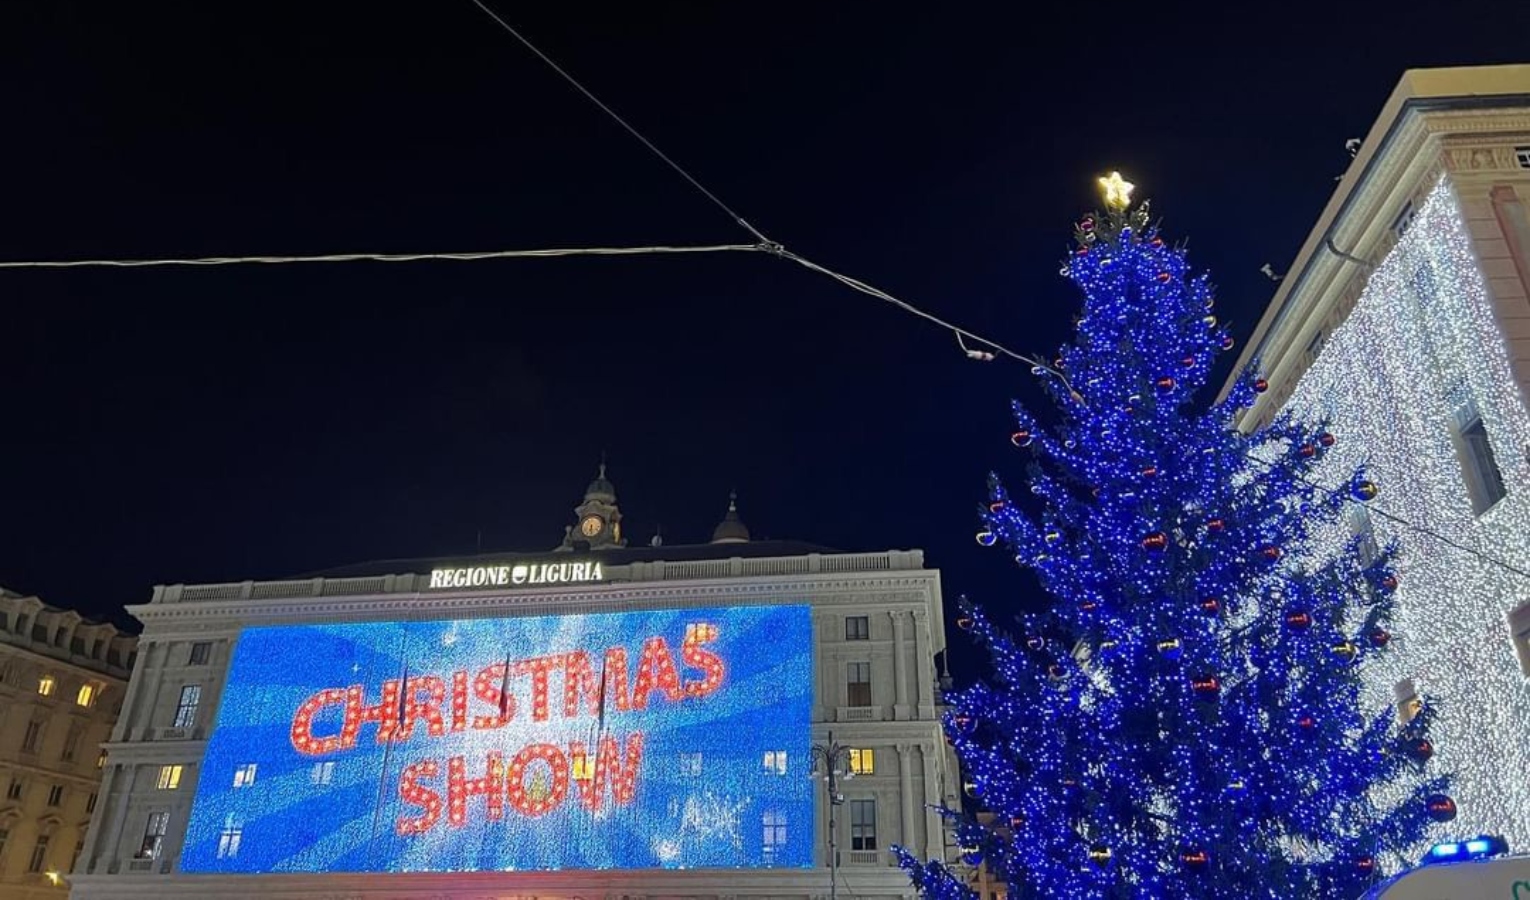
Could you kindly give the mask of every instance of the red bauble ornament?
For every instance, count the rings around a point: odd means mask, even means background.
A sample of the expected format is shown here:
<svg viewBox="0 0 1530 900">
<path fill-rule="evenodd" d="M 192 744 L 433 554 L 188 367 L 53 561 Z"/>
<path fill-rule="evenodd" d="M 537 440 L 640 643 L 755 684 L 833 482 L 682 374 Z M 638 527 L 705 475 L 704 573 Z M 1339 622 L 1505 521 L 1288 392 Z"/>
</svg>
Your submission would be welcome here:
<svg viewBox="0 0 1530 900">
<path fill-rule="evenodd" d="M 1299 450 L 1300 455 L 1306 458 L 1310 458 L 1316 455 L 1317 448 L 1314 444 L 1308 443 L 1301 446 Z"/>
<path fill-rule="evenodd" d="M 1215 518 L 1208 521 L 1207 524 L 1208 531 L 1215 533 L 1219 533 L 1225 530 L 1225 521 L 1220 518 Z"/>
<path fill-rule="evenodd" d="M 1147 466 L 1142 471 L 1142 475 L 1146 477 L 1155 477 L 1158 473 L 1158 469 L 1154 466 Z"/>
<path fill-rule="evenodd" d="M 1157 248 L 1161 248 L 1164 243 L 1161 238 L 1154 237 L 1150 242 L 1150 246 Z"/>
<path fill-rule="evenodd" d="M 1363 875 L 1369 875 L 1375 870 L 1375 859 L 1371 856 L 1361 856 L 1354 861 L 1355 870 Z"/>
<path fill-rule="evenodd" d="M 989 507 L 990 513 L 998 513 L 1006 506 L 1005 502 L 1001 500 L 997 500 L 990 503 Z"/>
<path fill-rule="evenodd" d="M 1224 351 L 1232 349 L 1235 344 L 1235 340 L 1229 335 L 1223 337 L 1221 343 L 1221 347 Z"/>
<path fill-rule="evenodd" d="M 1081 231 L 1088 232 L 1094 230 L 1095 226 L 1095 219 L 1091 216 L 1087 216 L 1080 221 L 1078 226 Z"/>
<path fill-rule="evenodd" d="M 1187 847 L 1180 852 L 1180 862 L 1189 870 L 1193 872 L 1199 872 L 1205 870 L 1209 863 L 1209 854 L 1204 849 L 1196 847 Z"/>
<path fill-rule="evenodd" d="M 1285 623 L 1287 627 L 1298 631 L 1307 629 L 1312 623 L 1311 617 L 1307 612 L 1298 610 L 1288 613 L 1285 618 Z"/>
<path fill-rule="evenodd" d="M 1265 378 L 1260 378 L 1255 380 L 1253 387 L 1256 393 L 1263 393 L 1267 391 L 1269 387 L 1269 383 Z"/>
<path fill-rule="evenodd" d="M 1170 281 L 1172 277 L 1170 273 L 1166 272 L 1162 272 L 1156 277 L 1160 283 L 1166 283 Z"/>
<path fill-rule="evenodd" d="M 1054 664 L 1048 667 L 1048 674 L 1051 679 L 1056 680 L 1061 680 L 1065 677 L 1066 673 L 1062 666 L 1057 664 Z"/>
<path fill-rule="evenodd" d="M 1316 720 L 1311 716 L 1302 716 L 1297 720 L 1297 724 L 1300 729 L 1307 732 L 1314 730 L 1316 726 Z"/>
<path fill-rule="evenodd" d="M 1379 648 L 1384 647 L 1389 643 L 1391 636 L 1389 632 L 1382 628 L 1378 627 L 1371 631 L 1368 637 L 1373 646 Z"/>
<path fill-rule="evenodd" d="M 1270 560 L 1276 560 L 1280 559 L 1283 553 L 1279 547 L 1271 545 L 1264 548 L 1261 552 L 1263 556 Z"/>
<path fill-rule="evenodd" d="M 1143 538 L 1141 543 L 1143 548 L 1152 551 L 1162 551 L 1166 549 L 1168 542 L 1168 536 L 1163 532 L 1154 532 L 1147 535 Z"/>
<path fill-rule="evenodd" d="M 1086 246 L 1081 246 L 1076 250 L 1076 255 L 1082 256 L 1089 254 L 1089 248 Z"/>
<path fill-rule="evenodd" d="M 1033 437 L 1032 432 L 1026 429 L 1022 429 L 1012 434 L 1011 441 L 1017 447 L 1028 447 L 1033 441 Z"/>
<path fill-rule="evenodd" d="M 1334 435 L 1325 432 L 1319 436 L 1318 441 L 1323 447 L 1331 447 L 1336 443 L 1336 439 Z"/>
<path fill-rule="evenodd" d="M 1207 597 L 1201 601 L 1200 607 L 1203 612 L 1209 615 L 1215 615 L 1219 613 L 1221 606 L 1221 600 L 1217 597 Z"/>
<path fill-rule="evenodd" d="M 1201 700 L 1215 700 L 1221 687 L 1219 681 L 1214 675 L 1191 679 L 1191 689 Z"/>
<path fill-rule="evenodd" d="M 1417 762 L 1423 763 L 1430 759 L 1435 752 L 1431 742 L 1423 737 L 1408 742 L 1405 749 L 1409 756 Z"/>
<path fill-rule="evenodd" d="M 970 630 L 973 626 L 973 619 L 968 616 L 961 616 L 956 621 L 958 628 L 962 630 Z"/>
<path fill-rule="evenodd" d="M 1033 651 L 1038 651 L 1044 648 L 1045 644 L 1044 639 L 1039 636 L 1032 636 L 1028 638 L 1027 637 L 1026 646 Z"/>
<path fill-rule="evenodd" d="M 1167 376 L 1158 378 L 1155 382 L 1156 388 L 1161 392 L 1169 392 L 1174 390 L 1176 386 L 1176 382 L 1174 378 Z"/>
<path fill-rule="evenodd" d="M 1196 365 L 1196 360 L 1194 356 L 1185 356 L 1181 361 L 1183 366 L 1187 368 L 1192 368 Z"/>
<path fill-rule="evenodd" d="M 1389 573 L 1381 578 L 1381 587 L 1388 592 L 1395 591 L 1398 586 L 1398 580 L 1395 575 Z"/>
<path fill-rule="evenodd" d="M 1425 798 L 1426 808 L 1431 819 L 1436 822 L 1441 823 L 1449 822 L 1456 818 L 1458 810 L 1455 801 L 1446 794 L 1435 794 Z"/>
<path fill-rule="evenodd" d="M 1065 362 L 1062 357 L 1058 357 L 1053 360 L 1054 367 L 1060 370 L 1065 368 Z"/>
</svg>

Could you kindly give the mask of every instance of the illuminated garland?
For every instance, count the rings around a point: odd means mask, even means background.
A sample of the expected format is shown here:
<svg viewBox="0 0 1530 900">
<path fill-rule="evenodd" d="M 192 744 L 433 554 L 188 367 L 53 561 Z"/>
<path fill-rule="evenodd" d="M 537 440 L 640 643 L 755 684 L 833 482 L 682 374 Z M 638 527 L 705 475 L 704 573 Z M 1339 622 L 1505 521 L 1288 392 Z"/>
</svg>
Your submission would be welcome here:
<svg viewBox="0 0 1530 900">
<path fill-rule="evenodd" d="M 1530 699 L 1503 616 L 1530 597 L 1530 581 L 1500 564 L 1530 570 L 1530 462 L 1530 418 L 1507 359 L 1505 337 L 1497 324 L 1466 225 L 1449 183 L 1442 179 L 1420 207 L 1408 231 L 1370 279 L 1353 312 L 1330 336 L 1318 360 L 1299 382 L 1288 407 L 1304 414 L 1328 416 L 1339 442 L 1317 475 L 1322 484 L 1335 484 L 1349 468 L 1362 464 L 1388 489 L 1380 507 L 1404 521 L 1418 523 L 1469 551 L 1379 516 L 1370 517 L 1380 540 L 1400 543 L 1398 607 L 1395 613 L 1396 652 L 1376 660 L 1366 671 L 1366 698 L 1374 705 L 1391 701 L 1395 684 L 1408 679 L 1440 701 L 1442 716 L 1437 728 L 1441 764 L 1457 773 L 1456 792 L 1462 810 L 1455 834 L 1499 833 L 1518 851 L 1530 844 L 1530 781 L 1516 773 L 1530 772 Z M 1473 402 L 1485 425 L 1508 494 L 1479 518 L 1474 515 L 1451 433 L 1454 413 Z"/>
<path fill-rule="evenodd" d="M 1430 760 L 1432 707 L 1398 727 L 1389 707 L 1361 703 L 1361 670 L 1390 649 L 1390 621 L 1399 580 L 1388 551 L 1365 558 L 1354 540 L 1327 558 L 1315 552 L 1349 502 L 1377 496 L 1377 485 L 1353 471 L 1336 494 L 1315 490 L 1311 479 L 1342 438 L 1286 419 L 1250 439 L 1232 429 L 1233 414 L 1268 386 L 1250 374 L 1210 410 L 1193 400 L 1232 341 L 1214 317 L 1211 286 L 1147 225 L 1146 209 L 1128 209 L 1129 183 L 1107 178 L 1109 214 L 1078 223 L 1077 248 L 1062 271 L 1085 295 L 1075 341 L 1053 363 L 1068 380 L 1050 379 L 1063 426 L 1049 433 L 1018 405 L 1012 442 L 1034 456 L 1027 497 L 1013 498 L 995 478 L 978 543 L 1007 546 L 1057 599 L 1048 615 L 1025 618 L 1019 635 L 1009 635 L 976 608 L 964 606 L 960 623 L 992 656 L 993 678 L 952 694 L 945 729 L 968 774 L 967 793 L 995 814 L 990 826 L 952 813 L 967 864 L 987 864 L 1015 898 L 1353 898 L 1455 807 Z M 972 896 L 954 871 L 899 855 L 923 895 L 942 899 Z M 1372 798 L 1381 786 L 1398 793 L 1387 802 Z"/>
</svg>

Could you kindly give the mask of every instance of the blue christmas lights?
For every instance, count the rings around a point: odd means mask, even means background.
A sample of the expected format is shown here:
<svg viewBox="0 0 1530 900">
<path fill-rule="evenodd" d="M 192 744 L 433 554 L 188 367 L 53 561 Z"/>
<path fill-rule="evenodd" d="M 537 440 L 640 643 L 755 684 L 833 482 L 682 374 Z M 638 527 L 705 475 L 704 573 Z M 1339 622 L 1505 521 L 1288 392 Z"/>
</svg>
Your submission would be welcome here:
<svg viewBox="0 0 1530 900">
<path fill-rule="evenodd" d="M 1215 318 L 1211 283 L 1189 271 L 1184 252 L 1163 242 L 1141 208 L 1086 218 L 1077 229 L 1078 248 L 1061 270 L 1085 295 L 1075 342 L 1063 348 L 1044 382 L 1060 412 L 1053 430 L 1016 403 L 1014 445 L 1032 456 L 1026 502 L 1016 502 L 996 477 L 982 526 L 1036 574 L 1056 601 L 1047 613 L 1023 618 L 1019 636 L 1004 632 L 977 607 L 963 606 L 961 623 L 992 656 L 992 678 L 953 693 L 946 731 L 968 774 L 973 796 L 995 815 L 990 825 L 950 812 L 967 863 L 981 863 L 1008 882 L 1011 898 L 1355 898 L 1424 834 L 1447 787 L 1419 750 L 1435 714 L 1428 705 L 1401 725 L 1390 709 L 1361 710 L 1360 673 L 1389 646 L 1395 576 L 1391 548 L 1366 556 L 1355 540 L 1333 552 L 1317 552 L 1317 530 L 1378 489 L 1354 471 L 1347 491 L 1319 491 L 1309 478 L 1336 440 L 1328 430 L 1285 419 L 1249 438 L 1233 429 L 1233 414 L 1269 386 L 1251 372 L 1210 408 L 1194 401 L 1231 338 Z M 923 895 L 948 900 L 972 896 L 958 873 L 899 854 Z M 1375 787 L 1406 785 L 1392 803 L 1375 803 Z"/>
<path fill-rule="evenodd" d="M 280 626 L 248 629 L 240 636 L 199 778 L 179 868 L 204 873 L 447 872 L 622 868 L 797 867 L 813 865 L 814 812 L 809 730 L 813 695 L 811 611 L 804 606 L 681 609 L 551 617 Z"/>
</svg>

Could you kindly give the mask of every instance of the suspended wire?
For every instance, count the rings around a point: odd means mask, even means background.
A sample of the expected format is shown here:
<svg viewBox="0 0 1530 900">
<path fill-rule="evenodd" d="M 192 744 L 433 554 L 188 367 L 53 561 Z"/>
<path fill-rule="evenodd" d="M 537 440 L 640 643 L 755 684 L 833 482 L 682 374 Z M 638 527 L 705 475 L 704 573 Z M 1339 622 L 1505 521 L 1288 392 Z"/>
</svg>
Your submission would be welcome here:
<svg viewBox="0 0 1530 900">
<path fill-rule="evenodd" d="M 444 253 L 361 253 L 310 255 L 228 256 L 183 258 L 55 260 L 51 261 L 0 261 L 0 269 L 33 268 L 53 269 L 99 267 L 134 268 L 169 266 L 213 266 L 247 264 L 327 263 L 365 261 L 383 262 L 452 261 L 471 261 L 516 258 L 536 258 L 574 256 L 619 256 L 724 252 L 762 252 L 771 249 L 765 245 L 732 244 L 728 245 L 564 248 Z"/>
</svg>

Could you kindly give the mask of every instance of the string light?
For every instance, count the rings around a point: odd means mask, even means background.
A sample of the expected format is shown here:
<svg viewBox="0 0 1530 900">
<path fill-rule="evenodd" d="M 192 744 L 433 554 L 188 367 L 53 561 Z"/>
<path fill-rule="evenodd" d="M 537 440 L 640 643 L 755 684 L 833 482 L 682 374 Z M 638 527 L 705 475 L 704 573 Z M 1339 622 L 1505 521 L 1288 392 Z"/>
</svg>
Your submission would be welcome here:
<svg viewBox="0 0 1530 900">
<path fill-rule="evenodd" d="M 1530 569 L 1530 423 L 1462 212 L 1449 182 L 1443 179 L 1427 194 L 1407 232 L 1372 275 L 1347 319 L 1332 331 L 1317 359 L 1296 385 L 1287 407 L 1305 416 L 1327 418 L 1336 441 L 1318 471 L 1318 481 L 1331 485 L 1361 463 L 1384 491 L 1385 509 L 1402 521 L 1425 522 L 1449 542 L 1382 516 L 1360 517 L 1360 527 L 1374 530 L 1377 545 L 1398 542 L 1396 612 L 1389 628 L 1393 650 L 1366 663 L 1366 695 L 1371 704 L 1392 703 L 1395 686 L 1408 679 L 1443 708 L 1435 729 L 1435 766 L 1457 773 L 1454 789 L 1461 831 L 1502 833 L 1514 847 L 1530 843 L 1530 782 L 1504 773 L 1530 772 L 1530 742 L 1524 737 L 1530 701 L 1503 616 L 1530 597 L 1530 582 L 1512 569 Z M 1451 431 L 1461 409 L 1474 406 L 1481 419 L 1508 494 L 1479 516 L 1475 514 Z M 1348 523 L 1335 523 L 1327 536 L 1335 542 L 1352 538 Z"/>
</svg>

